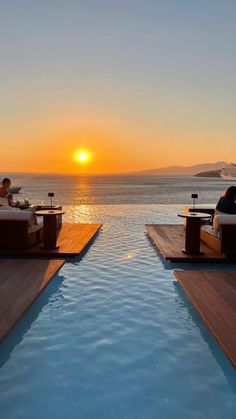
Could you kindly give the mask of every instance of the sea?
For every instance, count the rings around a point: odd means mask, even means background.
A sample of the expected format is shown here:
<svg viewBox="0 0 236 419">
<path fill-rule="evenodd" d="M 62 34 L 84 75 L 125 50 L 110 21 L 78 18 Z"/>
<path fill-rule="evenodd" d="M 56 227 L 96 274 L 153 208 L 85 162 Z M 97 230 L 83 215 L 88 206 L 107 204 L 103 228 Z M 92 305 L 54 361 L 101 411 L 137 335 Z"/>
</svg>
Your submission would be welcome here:
<svg viewBox="0 0 236 419">
<path fill-rule="evenodd" d="M 81 257 L 66 260 L 63 267 L 29 309 L 0 346 L 0 419 L 218 419 L 235 419 L 236 405 L 236 375 L 235 370 L 181 288 L 174 274 L 174 269 L 189 270 L 226 270 L 235 271 L 235 265 L 193 264 L 170 264 L 162 258 L 146 233 L 144 223 L 182 223 L 177 215 L 187 204 L 191 204 L 191 193 L 198 193 L 198 205 L 215 206 L 218 198 L 230 184 L 220 179 L 190 177 L 130 176 L 75 176 L 27 174 L 5 174 L 11 177 L 13 185 L 23 187 L 19 194 L 14 197 L 19 200 L 27 199 L 33 204 L 49 204 L 48 192 L 54 192 L 53 204 L 62 204 L 64 210 L 63 221 L 77 223 L 102 223 L 102 229 Z"/>
<path fill-rule="evenodd" d="M 6 174 L 12 179 L 12 186 L 21 186 L 22 188 L 19 194 L 15 198 L 20 200 L 27 199 L 33 204 L 49 204 L 48 192 L 52 192 L 56 195 L 53 200 L 54 204 L 71 205 L 138 205 L 163 204 L 167 205 L 180 204 L 192 204 L 191 193 L 198 193 L 197 205 L 206 204 L 215 205 L 226 188 L 232 184 L 232 182 L 225 181 L 220 178 L 202 178 L 191 176 L 156 176 L 122 175 L 105 175 L 101 176 L 69 175 L 39 174 L 22 174 L 15 173 L 11 174 Z M 2 177 L 7 175 L 2 173 Z"/>
</svg>

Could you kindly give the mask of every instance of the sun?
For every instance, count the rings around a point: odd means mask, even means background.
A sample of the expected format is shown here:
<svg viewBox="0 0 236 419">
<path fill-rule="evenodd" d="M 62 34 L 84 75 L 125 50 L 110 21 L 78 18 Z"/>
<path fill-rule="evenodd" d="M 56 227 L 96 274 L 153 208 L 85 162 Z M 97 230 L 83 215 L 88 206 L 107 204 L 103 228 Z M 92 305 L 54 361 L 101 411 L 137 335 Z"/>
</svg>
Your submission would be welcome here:
<svg viewBox="0 0 236 419">
<path fill-rule="evenodd" d="M 76 150 L 74 153 L 74 159 L 77 163 L 82 164 L 86 164 L 90 161 L 91 157 L 91 153 L 87 150 Z"/>
</svg>

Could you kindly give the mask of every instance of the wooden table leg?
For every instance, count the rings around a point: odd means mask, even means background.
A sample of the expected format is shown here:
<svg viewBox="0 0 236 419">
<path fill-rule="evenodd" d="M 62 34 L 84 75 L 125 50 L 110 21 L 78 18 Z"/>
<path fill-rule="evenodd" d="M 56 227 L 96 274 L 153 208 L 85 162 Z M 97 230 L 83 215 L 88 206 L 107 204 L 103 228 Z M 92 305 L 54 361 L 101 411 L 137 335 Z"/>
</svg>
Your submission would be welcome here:
<svg viewBox="0 0 236 419">
<path fill-rule="evenodd" d="M 44 247 L 42 247 L 46 250 L 55 249 L 59 247 L 58 245 L 57 247 L 57 235 L 56 216 L 55 216 L 49 215 L 51 216 L 44 216 Z"/>
<path fill-rule="evenodd" d="M 200 235 L 201 223 L 201 219 L 196 217 L 197 218 L 187 218 L 186 223 L 185 245 L 185 249 L 182 251 L 185 253 L 193 255 L 199 255 L 200 253 Z"/>
</svg>

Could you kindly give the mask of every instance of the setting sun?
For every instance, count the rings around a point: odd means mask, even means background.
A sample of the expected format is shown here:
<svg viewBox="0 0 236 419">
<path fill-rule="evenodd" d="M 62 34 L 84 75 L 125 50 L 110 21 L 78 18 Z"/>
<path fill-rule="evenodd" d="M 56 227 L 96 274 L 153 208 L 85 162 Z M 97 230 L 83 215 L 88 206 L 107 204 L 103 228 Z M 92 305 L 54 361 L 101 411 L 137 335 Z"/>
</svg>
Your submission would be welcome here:
<svg viewBox="0 0 236 419">
<path fill-rule="evenodd" d="M 76 150 L 74 154 L 74 159 L 77 163 L 84 164 L 88 163 L 90 161 L 91 157 L 91 153 L 89 151 L 85 150 Z"/>
</svg>

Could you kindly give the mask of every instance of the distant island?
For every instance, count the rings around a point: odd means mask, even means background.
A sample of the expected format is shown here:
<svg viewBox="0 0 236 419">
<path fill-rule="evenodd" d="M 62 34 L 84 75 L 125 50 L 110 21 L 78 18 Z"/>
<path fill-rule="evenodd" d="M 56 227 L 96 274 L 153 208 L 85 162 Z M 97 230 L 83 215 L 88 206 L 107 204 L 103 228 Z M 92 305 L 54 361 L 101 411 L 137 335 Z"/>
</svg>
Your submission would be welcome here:
<svg viewBox="0 0 236 419">
<path fill-rule="evenodd" d="M 194 176 L 199 177 L 207 177 L 214 178 L 218 178 L 222 177 L 220 175 L 220 170 L 214 170 L 212 171 L 206 171 L 195 174 Z"/>
<path fill-rule="evenodd" d="M 129 173 L 133 175 L 147 175 L 151 176 L 158 175 L 167 175 L 171 176 L 180 175 L 196 176 L 203 177 L 219 177 L 220 170 L 229 163 L 222 161 L 218 162 L 212 163 L 204 163 L 196 165 L 188 166 L 171 166 L 158 168 Z"/>
</svg>

